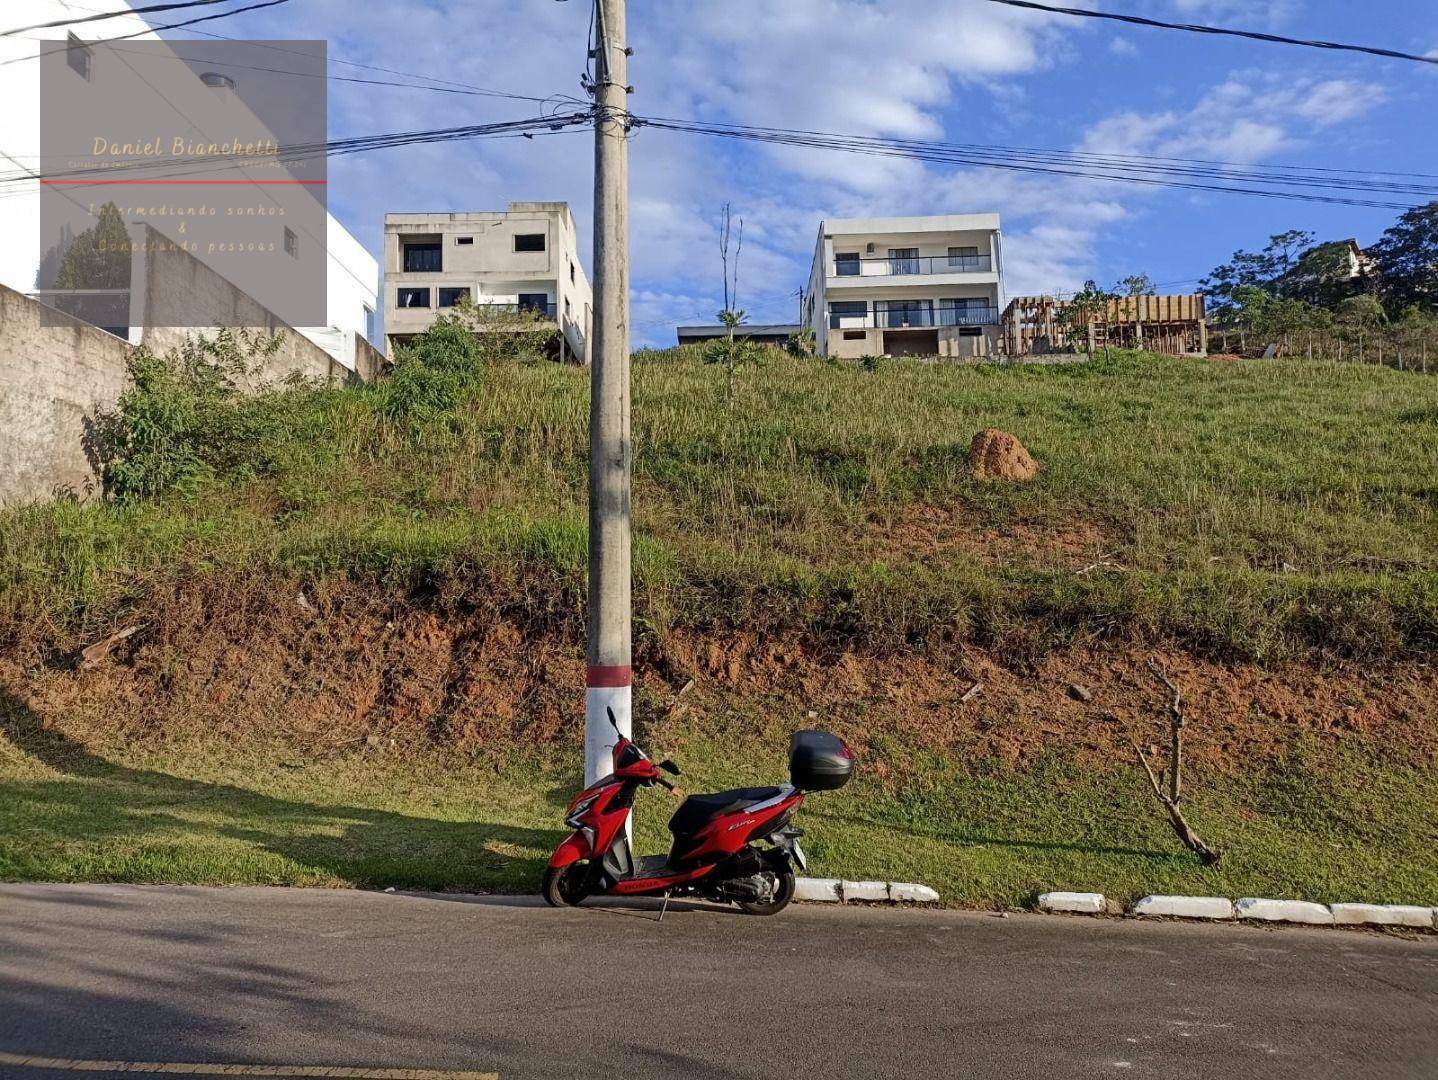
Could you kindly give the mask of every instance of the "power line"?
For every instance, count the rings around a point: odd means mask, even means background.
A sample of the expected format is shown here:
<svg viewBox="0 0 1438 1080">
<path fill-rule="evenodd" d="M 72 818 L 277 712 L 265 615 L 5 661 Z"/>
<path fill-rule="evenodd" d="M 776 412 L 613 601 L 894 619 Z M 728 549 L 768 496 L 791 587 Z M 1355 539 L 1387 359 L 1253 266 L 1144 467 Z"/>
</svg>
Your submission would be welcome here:
<svg viewBox="0 0 1438 1080">
<path fill-rule="evenodd" d="M 635 125 L 765 143 L 832 150 L 863 155 L 911 159 L 933 163 L 980 167 L 1183 189 L 1235 193 L 1287 200 L 1405 210 L 1413 204 L 1314 194 L 1310 192 L 1243 186 L 1262 181 L 1282 187 L 1312 187 L 1360 191 L 1394 191 L 1422 196 L 1433 193 L 1429 189 L 1307 177 L 1223 174 L 1217 175 L 1119 163 L 1100 165 L 1080 160 L 1064 162 L 1049 158 L 987 152 L 956 144 L 933 144 L 802 131 L 636 116 Z M 1226 183 L 1200 182 L 1218 178 Z"/>
<path fill-rule="evenodd" d="M 1295 38 L 1261 32 L 1218 27 L 1204 24 L 1171 22 L 1133 15 L 1060 6 L 1028 0 L 986 0 L 990 2 L 1017 8 L 1076 17 L 1099 19 L 1152 28 L 1176 30 L 1202 34 L 1235 37 L 1265 42 L 1336 51 L 1345 51 L 1427 64 L 1438 64 L 1437 58 L 1378 47 L 1318 40 Z"/>
<path fill-rule="evenodd" d="M 6 36 L 27 31 L 63 27 L 127 16 L 214 5 L 229 0 L 182 0 L 182 2 L 170 2 L 125 10 L 95 14 L 34 24 L 0 32 L 0 36 Z"/>
<path fill-rule="evenodd" d="M 319 156 L 332 157 L 412 145 L 497 137 L 532 137 L 536 135 L 558 133 L 577 126 L 588 126 L 593 120 L 592 112 L 540 116 L 488 124 L 381 134 L 282 147 L 267 159 L 282 163 L 295 162 Z M 16 175 L 0 178 L 0 187 L 37 181 L 73 180 L 76 186 L 85 186 L 82 181 L 89 180 L 99 187 L 114 174 L 147 169 L 166 169 L 159 177 L 132 179 L 132 183 L 141 184 L 158 179 L 174 179 L 225 168 L 244 168 L 250 163 L 227 156 L 202 155 L 188 158 L 171 158 L 137 162 L 104 170 L 75 170 L 60 173 Z M 180 169 L 167 169 L 170 165 L 180 165 Z"/>
<path fill-rule="evenodd" d="M 278 74 L 295 77 L 323 79 L 327 81 L 401 88 L 540 103 L 557 102 L 578 102 L 577 98 L 566 95 L 535 96 L 482 87 L 451 86 L 434 86 L 421 83 L 371 79 L 242 64 L 226 60 L 206 61 L 217 70 L 236 70 Z M 192 61 L 179 54 L 164 55 L 139 49 L 118 47 L 105 42 L 88 43 L 90 48 L 101 44 L 110 52 L 190 65 Z M 239 42 L 259 47 L 269 47 L 265 42 Z M 326 57 L 328 63 L 347 63 L 340 60 Z M 302 54 L 295 50 L 283 50 L 312 58 L 313 54 Z M 56 52 L 66 49 L 66 43 L 60 43 Z M 50 43 L 53 39 L 33 39 Z M 9 62 L 34 58 L 23 57 Z M 414 78 L 428 78 L 416 74 Z"/>
<path fill-rule="evenodd" d="M 133 39 L 161 31 L 187 27 L 252 11 L 271 7 L 290 2 L 290 0 L 266 0 L 259 3 L 173 24 L 145 29 L 132 33 L 83 43 L 90 48 Z M 18 57 L 3 62 L 0 66 L 6 66 L 35 59 L 44 54 L 43 48 L 39 53 L 28 56 Z M 68 48 L 68 43 L 60 43 L 62 48 Z"/>
</svg>

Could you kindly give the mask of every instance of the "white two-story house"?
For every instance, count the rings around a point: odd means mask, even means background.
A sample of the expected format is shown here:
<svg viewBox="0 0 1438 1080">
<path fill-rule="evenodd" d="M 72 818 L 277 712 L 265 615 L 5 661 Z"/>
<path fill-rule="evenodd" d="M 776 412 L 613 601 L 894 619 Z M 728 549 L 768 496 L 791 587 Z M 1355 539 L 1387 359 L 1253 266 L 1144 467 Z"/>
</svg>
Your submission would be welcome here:
<svg viewBox="0 0 1438 1080">
<path fill-rule="evenodd" d="M 1003 305 L 1001 233 L 997 213 L 826 220 L 820 226 L 805 304 L 805 324 L 814 331 L 821 355 L 852 358 L 870 355 L 962 357 L 992 356 L 999 347 L 999 315 Z"/>
<path fill-rule="evenodd" d="M 439 315 L 465 301 L 478 308 L 530 312 L 536 314 L 535 331 L 556 330 L 556 359 L 587 362 L 592 310 L 592 291 L 578 256 L 575 223 L 566 202 L 514 202 L 506 212 L 387 214 L 385 221 L 385 331 L 391 350 L 432 326 Z"/>
</svg>

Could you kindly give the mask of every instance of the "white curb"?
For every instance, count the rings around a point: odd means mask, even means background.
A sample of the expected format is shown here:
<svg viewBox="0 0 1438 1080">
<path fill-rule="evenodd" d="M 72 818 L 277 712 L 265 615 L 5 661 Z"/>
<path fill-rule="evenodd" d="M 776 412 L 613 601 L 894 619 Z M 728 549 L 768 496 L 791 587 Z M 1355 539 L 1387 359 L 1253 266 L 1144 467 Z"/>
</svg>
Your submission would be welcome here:
<svg viewBox="0 0 1438 1080">
<path fill-rule="evenodd" d="M 869 901 L 887 901 L 889 897 L 889 887 L 887 882 L 879 881 L 852 881 L 844 880 L 841 887 L 842 897 L 845 902 L 852 900 Z"/>
<path fill-rule="evenodd" d="M 1241 898 L 1235 903 L 1236 916 L 1241 919 L 1296 923 L 1315 925 L 1332 925 L 1335 921 L 1332 913 L 1326 905 L 1304 901 L 1257 898 Z"/>
<path fill-rule="evenodd" d="M 933 903 L 940 901 L 939 894 L 930 887 L 919 883 L 872 881 L 851 881 L 839 879 L 798 877 L 796 881 L 794 899 L 810 902 L 842 902 L 853 901 Z"/>
<path fill-rule="evenodd" d="M 1406 905 L 1380 905 L 1357 903 L 1335 903 L 1330 906 L 1334 923 L 1340 925 L 1379 925 L 1400 926 L 1429 929 L 1435 927 L 1435 909 Z"/>
<path fill-rule="evenodd" d="M 1233 915 L 1233 905 L 1227 898 L 1160 895 L 1150 895 L 1139 900 L 1132 909 L 1132 915 L 1143 917 L 1169 917 L 1220 920 L 1232 919 Z"/>
<path fill-rule="evenodd" d="M 938 902 L 940 898 L 937 891 L 928 886 L 915 883 L 891 882 L 889 886 L 889 897 L 891 901 L 900 902 L 933 903 Z"/>
<path fill-rule="evenodd" d="M 1045 911 L 1090 914 L 1103 914 L 1106 909 L 1105 897 L 1098 893 L 1068 892 L 1050 892 L 1039 895 L 1038 906 Z"/>
<path fill-rule="evenodd" d="M 812 902 L 838 902 L 842 900 L 841 891 L 843 883 L 840 879 L 798 877 L 796 881 L 796 886 L 794 896 L 796 900 Z"/>
</svg>

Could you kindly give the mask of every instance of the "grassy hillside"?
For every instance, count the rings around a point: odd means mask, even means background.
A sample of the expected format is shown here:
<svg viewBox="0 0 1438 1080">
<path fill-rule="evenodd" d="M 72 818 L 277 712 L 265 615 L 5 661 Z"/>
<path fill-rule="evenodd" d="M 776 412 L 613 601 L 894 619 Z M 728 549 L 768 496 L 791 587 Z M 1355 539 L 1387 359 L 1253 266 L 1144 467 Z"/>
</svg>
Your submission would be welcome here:
<svg viewBox="0 0 1438 1080">
<path fill-rule="evenodd" d="M 1045 887 L 1099 887 L 1124 896 L 1166 886 L 1437 902 L 1438 711 L 1430 662 L 1438 621 L 1438 379 L 1383 368 L 1296 362 L 1209 362 L 1120 353 L 1107 362 L 1051 367 L 959 367 L 885 361 L 874 371 L 781 355 L 740 375 L 736 402 L 725 405 L 723 372 L 680 350 L 634 358 L 637 653 L 643 731 L 688 766 L 692 788 L 775 777 L 786 731 L 815 722 L 841 730 L 862 750 L 863 781 L 811 806 L 819 871 L 932 879 L 959 903 L 1017 903 Z M 362 389 L 294 388 L 246 399 L 198 395 L 157 375 L 135 408 L 156 428 L 189 435 L 129 444 L 128 500 L 95 505 L 55 502 L 0 515 L 0 816 L 25 823 L 0 841 L 0 876 L 523 887 L 534 876 L 570 786 L 580 724 L 587 372 L 457 351 L 405 362 L 390 384 Z M 1157 739 L 1161 695 L 1141 666 L 1154 650 L 1190 695 L 1194 824 L 1228 852 L 1219 869 L 1200 869 L 1169 837 L 1132 761 L 1127 738 Z M 1028 485 L 973 481 L 965 470 L 969 438 L 984 426 L 1018 434 L 1045 469 Z M 93 665 L 74 662 L 81 647 L 130 624 L 140 628 Z M 651 849 L 662 844 L 662 805 L 640 825 Z"/>
</svg>

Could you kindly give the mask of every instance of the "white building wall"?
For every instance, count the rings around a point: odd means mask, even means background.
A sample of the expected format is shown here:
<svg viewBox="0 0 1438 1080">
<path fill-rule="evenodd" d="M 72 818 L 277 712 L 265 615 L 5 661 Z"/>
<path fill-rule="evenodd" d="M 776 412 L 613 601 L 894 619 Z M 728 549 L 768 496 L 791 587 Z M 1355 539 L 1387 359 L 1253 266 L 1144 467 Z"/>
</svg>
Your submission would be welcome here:
<svg viewBox="0 0 1438 1080">
<path fill-rule="evenodd" d="M 821 355 L 852 356 L 913 349 L 917 331 L 923 330 L 935 355 L 958 357 L 990 355 L 998 348 L 997 325 L 968 324 L 957 311 L 943 312 L 943 300 L 982 302 L 986 319 L 993 319 L 1004 303 L 1000 219 L 996 213 L 826 220 L 820 224 L 810 276 L 805 322 L 814 332 Z M 930 322 L 887 323 L 879 310 L 879 301 L 926 303 Z M 843 301 L 864 302 L 865 315 L 841 317 L 838 329 L 831 327 L 830 304 Z M 856 259 L 841 273 L 835 258 L 842 253 Z M 963 254 L 951 260 L 950 248 L 973 249 L 978 259 Z M 916 253 L 895 262 L 889 258 L 891 248 Z"/>
<path fill-rule="evenodd" d="M 66 41 L 70 33 L 90 42 L 137 34 L 133 41 L 161 40 L 125 0 L 83 0 L 4 0 L 0 5 L 0 30 L 39 23 L 90 16 L 101 10 L 127 12 L 101 21 L 27 32 L 21 36 L 0 38 L 0 175 L 8 177 L 40 170 L 40 49 L 43 41 Z M 295 328 L 350 369 L 355 365 L 355 339 L 365 334 L 365 308 L 378 312 L 379 264 L 332 215 L 327 215 L 326 235 L 301 239 L 326 248 L 327 283 L 326 326 Z M 0 183 L 0 283 L 26 294 L 35 292 L 41 257 L 39 182 Z M 223 127 L 222 116 L 196 79 L 173 97 L 186 103 L 185 116 L 207 126 Z M 149 74 L 162 88 L 166 79 L 189 79 L 189 75 L 157 71 Z M 167 224 L 155 218 L 150 224 L 164 232 Z M 246 282 L 234 280 L 235 286 L 246 289 Z M 220 138 L 222 131 L 205 133 Z"/>
</svg>

